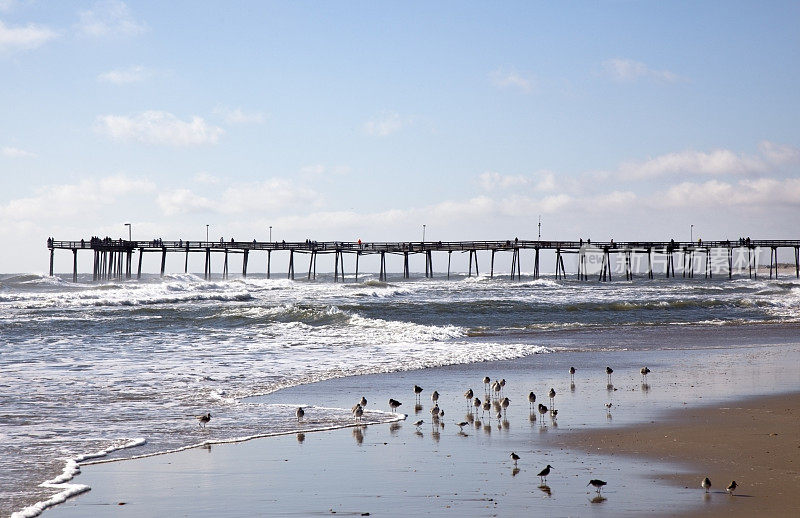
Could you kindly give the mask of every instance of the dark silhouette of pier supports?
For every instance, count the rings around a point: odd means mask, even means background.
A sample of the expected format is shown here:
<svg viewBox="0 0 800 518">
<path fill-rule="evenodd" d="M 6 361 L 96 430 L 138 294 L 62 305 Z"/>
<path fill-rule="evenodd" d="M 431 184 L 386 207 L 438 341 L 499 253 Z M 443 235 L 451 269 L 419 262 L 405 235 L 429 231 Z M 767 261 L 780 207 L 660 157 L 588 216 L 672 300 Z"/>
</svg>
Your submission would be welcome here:
<svg viewBox="0 0 800 518">
<path fill-rule="evenodd" d="M 772 279 L 773 265 L 775 270 L 775 278 L 778 279 L 778 259 L 777 248 L 771 246 L 770 251 L 770 279 Z"/>
<path fill-rule="evenodd" d="M 560 248 L 556 250 L 555 275 L 555 279 L 566 279 L 566 274 L 564 265 L 563 256 Z"/>
<path fill-rule="evenodd" d="M 451 262 L 452 251 L 448 251 L 448 261 L 447 276 L 448 280 L 450 278 Z"/>
<path fill-rule="evenodd" d="M 587 270 L 585 249 L 582 247 L 578 254 L 578 276 L 580 281 L 588 280 L 588 275 Z"/>
<path fill-rule="evenodd" d="M 706 248 L 705 269 L 705 278 L 713 278 L 712 264 L 710 252 L 710 248 Z"/>
<path fill-rule="evenodd" d="M 626 280 L 631 281 L 633 278 L 632 268 L 631 253 L 630 251 L 625 251 L 624 259 L 625 263 Z"/>
<path fill-rule="evenodd" d="M 379 280 L 384 282 L 387 280 L 386 271 L 385 252 L 381 250 L 380 255 L 380 263 Z"/>
<path fill-rule="evenodd" d="M 137 280 L 141 278 L 142 262 L 144 250 L 140 248 L 139 251 L 138 265 L 137 272 Z"/>
<path fill-rule="evenodd" d="M 243 278 L 247 278 L 247 272 L 249 257 L 249 250 L 245 249 L 243 252 L 242 270 L 242 274 Z"/>
<path fill-rule="evenodd" d="M 204 280 L 210 280 L 211 276 L 211 252 L 210 248 L 205 248 L 205 257 Z"/>
<path fill-rule="evenodd" d="M 534 265 L 533 275 L 534 279 L 539 279 L 540 275 L 540 248 L 536 246 L 535 250 Z"/>
<path fill-rule="evenodd" d="M 429 278 L 433 278 L 433 271 L 432 254 L 431 250 L 426 250 L 425 252 L 426 266 L 426 278 L 431 277 Z"/>
<path fill-rule="evenodd" d="M 77 249 L 72 249 L 73 255 L 73 282 L 75 283 L 77 282 L 78 268 Z"/>
<path fill-rule="evenodd" d="M 469 267 L 468 276 L 471 277 L 472 275 L 472 269 L 473 259 L 474 257 L 475 270 L 476 276 L 479 276 L 478 258 L 477 254 L 477 250 L 471 249 L 469 251 Z"/>
<path fill-rule="evenodd" d="M 609 247 L 604 247 L 601 266 L 601 270 L 598 281 L 612 281 L 611 272 L 610 256 Z"/>
<path fill-rule="evenodd" d="M 648 264 L 648 278 L 650 279 L 654 279 L 654 277 L 652 265 L 652 249 L 648 248 L 646 254 L 647 252 Z"/>
<path fill-rule="evenodd" d="M 512 252 L 511 275 L 511 280 L 515 280 L 515 274 L 518 281 L 521 277 L 520 254 L 519 248 L 514 248 Z"/>
<path fill-rule="evenodd" d="M 794 247 L 794 251 L 796 266 L 796 278 L 800 278 L 800 247 Z"/>
<path fill-rule="evenodd" d="M 290 250 L 290 251 L 288 267 L 287 278 L 293 280 L 294 280 L 295 276 L 294 263 L 294 249 Z"/>
<path fill-rule="evenodd" d="M 267 250 L 267 268 L 266 272 L 267 276 L 267 280 L 271 278 L 271 274 L 270 270 L 271 266 L 271 250 Z"/>
</svg>

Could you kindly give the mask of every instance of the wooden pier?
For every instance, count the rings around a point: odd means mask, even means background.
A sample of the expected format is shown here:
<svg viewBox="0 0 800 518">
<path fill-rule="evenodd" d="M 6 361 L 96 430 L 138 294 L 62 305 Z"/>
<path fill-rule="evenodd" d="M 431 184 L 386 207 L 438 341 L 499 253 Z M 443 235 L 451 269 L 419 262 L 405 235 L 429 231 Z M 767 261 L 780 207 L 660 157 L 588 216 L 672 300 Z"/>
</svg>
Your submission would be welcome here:
<svg viewBox="0 0 800 518">
<path fill-rule="evenodd" d="M 627 281 L 634 277 L 633 259 L 646 259 L 647 277 L 651 279 L 658 274 L 675 278 L 675 257 L 681 261 L 680 275 L 691 278 L 700 273 L 694 265 L 702 261 L 704 278 L 713 277 L 712 261 L 722 259 L 727 268 L 722 272 L 731 278 L 734 272 L 734 251 L 740 259 L 746 257 L 746 269 L 750 278 L 757 277 L 757 259 L 759 250 L 770 250 L 769 276 L 778 275 L 778 249 L 787 248 L 794 252 L 795 277 L 800 278 L 800 240 L 757 240 L 678 242 L 674 241 L 644 242 L 615 242 L 518 240 L 482 241 L 369 242 L 311 241 L 297 242 L 221 241 L 185 241 L 102 239 L 97 238 L 75 241 L 61 241 L 50 238 L 46 242 L 50 252 L 50 273 L 52 277 L 55 250 L 71 250 L 73 255 L 73 283 L 78 281 L 78 252 L 87 251 L 93 253 L 93 280 L 132 278 L 134 254 L 138 253 L 137 279 L 141 277 L 144 253 L 160 254 L 160 274 L 164 276 L 167 254 L 183 254 L 184 273 L 188 273 L 189 253 L 202 253 L 205 259 L 204 278 L 210 280 L 212 272 L 212 256 L 222 256 L 222 278 L 228 278 L 230 254 L 241 254 L 242 277 L 247 277 L 251 252 L 266 252 L 266 276 L 270 278 L 273 252 L 288 252 L 288 279 L 295 279 L 295 254 L 308 255 L 307 280 L 315 279 L 318 254 L 334 254 L 334 281 L 345 280 L 345 253 L 354 257 L 353 279 L 358 280 L 359 260 L 362 255 L 380 255 L 379 280 L 387 280 L 386 254 L 403 257 L 403 278 L 410 278 L 409 257 L 416 254 L 425 255 L 425 277 L 434 277 L 434 253 L 447 253 L 446 277 L 450 277 L 452 252 L 469 253 L 468 275 L 479 274 L 478 251 L 491 252 L 489 275 L 494 278 L 495 254 L 508 251 L 511 255 L 511 279 L 519 279 L 522 274 L 522 251 L 532 251 L 533 278 L 540 278 L 542 250 L 555 251 L 555 279 L 567 277 L 563 259 L 565 254 L 578 254 L 576 277 L 580 280 L 589 280 L 588 257 L 600 259 L 598 281 L 612 280 L 612 258 L 624 257 L 624 274 Z M 660 271 L 655 270 L 656 259 L 663 263 Z"/>
</svg>

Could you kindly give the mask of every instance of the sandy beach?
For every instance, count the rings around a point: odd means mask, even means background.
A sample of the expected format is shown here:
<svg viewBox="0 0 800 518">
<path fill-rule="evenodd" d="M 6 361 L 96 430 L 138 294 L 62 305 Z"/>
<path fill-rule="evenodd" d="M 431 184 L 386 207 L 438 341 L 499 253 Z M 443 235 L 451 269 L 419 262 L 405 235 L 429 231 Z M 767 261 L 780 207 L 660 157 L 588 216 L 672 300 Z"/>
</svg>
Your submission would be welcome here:
<svg viewBox="0 0 800 518">
<path fill-rule="evenodd" d="M 697 488 L 702 478 L 708 476 L 712 482 L 711 492 L 703 497 L 703 505 L 685 515 L 692 516 L 796 516 L 800 511 L 800 493 L 796 490 L 800 485 L 800 393 L 758 397 L 701 407 L 669 412 L 656 421 L 615 430 L 592 430 L 559 437 L 553 444 L 562 447 L 606 455 L 612 457 L 619 455 L 640 460 L 647 459 L 659 463 L 680 464 L 681 470 L 665 471 L 657 477 L 666 486 Z M 733 479 L 739 484 L 732 498 L 724 490 Z"/>
<path fill-rule="evenodd" d="M 313 405 L 348 407 L 362 394 L 384 411 L 389 396 L 402 400 L 409 419 L 399 423 L 268 438 L 141 459 L 85 466 L 75 481 L 90 485 L 93 490 L 45 513 L 49 516 L 231 516 L 402 515 L 516 516 L 537 512 L 550 516 L 614 516 L 720 514 L 744 515 L 760 511 L 776 516 L 794 514 L 798 499 L 786 490 L 797 483 L 797 412 L 789 411 L 798 401 L 800 348 L 786 332 L 783 344 L 773 336 L 764 343 L 730 350 L 709 349 L 540 354 L 515 360 L 336 379 L 287 389 L 260 399 L 262 404 L 312 404 L 306 415 L 313 415 Z M 513 402 L 501 420 L 478 412 L 470 416 L 462 392 L 470 387 L 483 399 L 482 376 L 507 379 L 505 393 Z M 531 389 L 549 407 L 546 392 L 553 386 L 558 417 L 530 412 L 526 396 Z M 430 421 L 430 392 L 435 388 L 441 393 L 439 405 L 447 414 L 436 426 Z M 732 478 L 741 485 L 738 495 L 730 499 L 723 489 Z M 415 407 L 411 388 L 416 382 L 425 388 L 420 405 Z M 596 477 L 608 482 L 600 497 L 587 483 Z M 715 485 L 707 497 L 698 483 L 707 473 Z M 676 331 L 672 338 L 686 340 L 702 330 Z M 646 363 L 653 371 L 645 386 L 638 371 Z M 614 365 L 613 386 L 607 386 L 604 365 Z M 548 464 L 554 468 L 544 483 L 536 474 Z M 567 370 L 571 364 L 579 370 L 572 385 Z M 512 451 L 521 457 L 516 467 L 509 456 Z M 462 433 L 456 422 L 469 421 Z M 420 418 L 425 422 L 418 428 L 411 424 Z M 774 484 L 769 481 L 780 476 L 786 480 Z M 726 340 L 724 329 L 716 339 Z"/>
</svg>

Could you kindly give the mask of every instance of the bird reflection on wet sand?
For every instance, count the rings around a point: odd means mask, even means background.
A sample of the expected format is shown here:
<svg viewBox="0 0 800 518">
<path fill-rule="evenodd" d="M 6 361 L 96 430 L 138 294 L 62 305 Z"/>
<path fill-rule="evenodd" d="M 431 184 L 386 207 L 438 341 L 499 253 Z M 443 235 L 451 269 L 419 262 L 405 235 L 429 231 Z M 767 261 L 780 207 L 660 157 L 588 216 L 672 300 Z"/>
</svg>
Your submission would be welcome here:
<svg viewBox="0 0 800 518">
<path fill-rule="evenodd" d="M 543 484 L 539 486 L 538 485 L 538 489 L 543 492 L 546 496 L 547 497 L 552 497 L 552 492 L 550 486 L 546 485 L 547 484 Z"/>
</svg>

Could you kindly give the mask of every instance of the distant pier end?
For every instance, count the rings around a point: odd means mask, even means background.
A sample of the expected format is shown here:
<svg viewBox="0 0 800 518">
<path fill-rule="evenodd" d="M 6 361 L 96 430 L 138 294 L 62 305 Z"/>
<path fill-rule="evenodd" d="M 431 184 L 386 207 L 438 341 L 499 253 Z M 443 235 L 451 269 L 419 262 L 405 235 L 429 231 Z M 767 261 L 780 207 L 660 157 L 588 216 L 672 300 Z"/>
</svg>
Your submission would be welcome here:
<svg viewBox="0 0 800 518">
<path fill-rule="evenodd" d="M 495 253 L 511 252 L 511 279 L 519 279 L 521 275 L 521 251 L 533 250 L 533 278 L 540 278 L 540 251 L 555 250 L 555 279 L 567 277 L 563 258 L 564 254 L 578 254 L 577 279 L 589 280 L 588 258 L 594 258 L 599 264 L 598 281 L 612 280 L 612 258 L 623 257 L 622 272 L 627 280 L 632 280 L 634 271 L 632 264 L 646 259 L 648 278 L 654 279 L 656 262 L 660 263 L 659 272 L 667 277 L 675 277 L 675 257 L 681 261 L 681 277 L 694 277 L 701 269 L 706 279 L 713 276 L 712 260 L 727 266 L 724 272 L 731 279 L 734 269 L 734 252 L 737 252 L 737 265 L 747 269 L 749 277 L 757 276 L 759 250 L 770 250 L 769 278 L 778 276 L 778 249 L 787 248 L 794 252 L 795 277 L 800 278 L 800 240 L 752 240 L 748 239 L 692 242 L 660 241 L 614 242 L 519 240 L 478 241 L 370 242 L 316 241 L 292 242 L 226 241 L 184 241 L 103 239 L 97 238 L 75 241 L 63 241 L 48 238 L 47 245 L 50 251 L 50 275 L 53 276 L 54 250 L 71 250 L 73 254 L 73 283 L 78 281 L 78 251 L 93 252 L 93 280 L 132 278 L 134 253 L 138 252 L 137 278 L 141 278 L 143 254 L 148 253 L 161 253 L 160 274 L 164 276 L 167 254 L 184 254 L 184 272 L 188 273 L 189 253 L 202 253 L 205 257 L 204 279 L 211 279 L 212 254 L 223 255 L 222 278 L 228 278 L 230 254 L 242 254 L 242 276 L 246 277 L 251 252 L 266 252 L 266 274 L 270 279 L 272 252 L 288 252 L 288 279 L 295 279 L 295 254 L 309 254 L 307 279 L 316 279 L 317 254 L 334 254 L 334 281 L 345 280 L 344 256 L 349 253 L 355 257 L 354 280 L 359 278 L 359 258 L 363 255 L 380 255 L 379 279 L 383 281 L 387 279 L 386 254 L 403 256 L 403 278 L 410 278 L 409 257 L 414 254 L 425 255 L 425 277 L 434 277 L 433 253 L 447 253 L 447 278 L 449 278 L 452 252 L 469 253 L 469 276 L 479 275 L 478 251 L 491 251 L 490 276 L 494 277 Z"/>
</svg>

